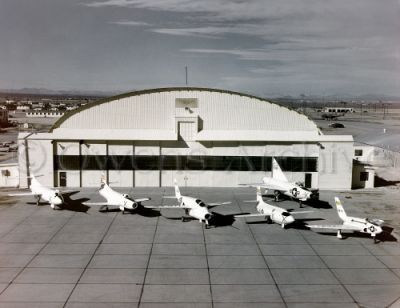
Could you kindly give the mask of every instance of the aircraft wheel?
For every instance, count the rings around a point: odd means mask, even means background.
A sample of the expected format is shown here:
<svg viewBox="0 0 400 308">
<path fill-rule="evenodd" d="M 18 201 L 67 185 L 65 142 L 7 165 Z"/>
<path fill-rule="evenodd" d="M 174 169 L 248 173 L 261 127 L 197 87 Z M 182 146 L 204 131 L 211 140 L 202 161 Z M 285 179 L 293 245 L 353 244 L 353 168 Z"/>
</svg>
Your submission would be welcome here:
<svg viewBox="0 0 400 308">
<path fill-rule="evenodd" d="M 181 220 L 182 222 L 186 222 L 186 217 L 182 216 Z"/>
<path fill-rule="evenodd" d="M 280 201 L 279 200 L 279 198 L 280 192 L 276 190 L 274 192 L 274 197 L 276 202 Z"/>
</svg>

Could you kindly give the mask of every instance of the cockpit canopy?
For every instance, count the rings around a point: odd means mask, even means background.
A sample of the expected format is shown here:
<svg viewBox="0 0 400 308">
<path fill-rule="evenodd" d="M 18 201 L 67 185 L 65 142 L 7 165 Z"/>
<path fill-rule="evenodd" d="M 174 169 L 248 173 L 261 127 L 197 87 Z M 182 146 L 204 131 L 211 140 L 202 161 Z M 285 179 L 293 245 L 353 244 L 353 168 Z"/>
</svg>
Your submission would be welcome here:
<svg viewBox="0 0 400 308">
<path fill-rule="evenodd" d="M 282 216 L 286 217 L 290 216 L 290 213 L 288 212 L 282 212 Z"/>
<path fill-rule="evenodd" d="M 202 201 L 200 199 L 196 199 L 195 202 L 201 207 L 206 207 L 206 204 Z"/>
</svg>

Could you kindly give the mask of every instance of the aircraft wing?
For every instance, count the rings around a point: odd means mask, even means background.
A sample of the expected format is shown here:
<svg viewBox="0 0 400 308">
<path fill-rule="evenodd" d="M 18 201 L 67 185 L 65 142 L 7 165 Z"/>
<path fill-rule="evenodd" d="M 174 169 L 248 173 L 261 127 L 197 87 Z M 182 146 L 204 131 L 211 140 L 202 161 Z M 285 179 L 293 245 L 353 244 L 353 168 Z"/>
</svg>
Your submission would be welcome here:
<svg viewBox="0 0 400 308">
<path fill-rule="evenodd" d="M 257 213 L 255 214 L 248 214 L 234 215 L 234 218 L 240 218 L 255 217 L 266 217 L 270 215 L 263 214 Z"/>
<path fill-rule="evenodd" d="M 32 192 L 28 192 L 24 193 L 16 193 L 8 194 L 8 196 L 15 196 L 13 197 L 18 196 L 31 196 L 33 195 Z"/>
<path fill-rule="evenodd" d="M 207 206 L 208 208 L 212 208 L 217 206 L 231 204 L 231 202 L 229 201 L 227 202 L 212 203 L 208 203 Z"/>
<path fill-rule="evenodd" d="M 151 198 L 140 198 L 138 199 L 134 199 L 135 202 L 140 203 L 142 202 L 151 200 Z"/>
<path fill-rule="evenodd" d="M 321 229 L 332 229 L 339 230 L 337 229 L 344 230 L 350 230 L 352 231 L 357 230 L 359 229 L 348 226 L 340 225 L 340 224 L 338 225 L 306 225 L 310 228 Z"/>
<path fill-rule="evenodd" d="M 251 183 L 247 184 L 239 184 L 239 185 L 251 187 L 258 187 L 270 190 L 276 190 L 281 192 L 285 192 L 288 190 L 282 188 L 281 186 L 274 185 L 262 183 Z"/>
<path fill-rule="evenodd" d="M 290 214 L 299 215 L 299 214 L 310 213 L 315 212 L 313 211 L 294 211 L 290 212 Z"/>
<path fill-rule="evenodd" d="M 77 190 L 62 190 L 64 191 L 59 191 L 60 194 L 66 194 L 74 192 L 77 192 Z"/>
<path fill-rule="evenodd" d="M 106 202 L 84 202 L 81 204 L 89 206 L 105 206 L 109 204 Z"/>
<path fill-rule="evenodd" d="M 182 209 L 186 208 L 185 206 L 175 205 L 142 205 L 146 208 L 161 209 Z"/>
<path fill-rule="evenodd" d="M 261 186 L 259 187 L 265 186 L 265 183 L 241 183 L 243 184 L 239 184 L 237 185 L 244 186 L 252 187 L 256 187 Z"/>
</svg>

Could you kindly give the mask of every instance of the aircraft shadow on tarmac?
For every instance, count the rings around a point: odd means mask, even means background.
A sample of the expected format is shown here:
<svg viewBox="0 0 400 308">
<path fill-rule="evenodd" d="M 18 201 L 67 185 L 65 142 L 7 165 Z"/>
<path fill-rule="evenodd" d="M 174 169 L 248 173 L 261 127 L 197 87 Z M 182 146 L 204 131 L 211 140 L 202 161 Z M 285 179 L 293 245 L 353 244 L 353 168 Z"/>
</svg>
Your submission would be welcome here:
<svg viewBox="0 0 400 308">
<path fill-rule="evenodd" d="M 303 203 L 303 207 L 310 207 L 320 209 L 329 209 L 333 207 L 327 201 L 312 199 L 311 199 L 304 202 Z M 266 200 L 268 202 L 278 203 L 284 201 L 294 201 L 293 199 L 288 196 L 284 195 L 280 195 L 279 198 L 280 199 L 279 201 L 275 201 L 274 199 L 274 195 L 268 195 L 263 195 L 263 197 L 268 198 L 270 199 Z"/>
<path fill-rule="evenodd" d="M 64 193 L 63 195 L 64 203 L 56 207 L 58 208 L 55 209 L 61 210 L 65 210 L 77 212 L 82 212 L 86 213 L 89 209 L 90 207 L 81 203 L 90 200 L 87 198 L 71 199 L 71 196 L 79 192 L 80 191 L 74 191 L 72 192 Z M 32 205 L 45 206 L 49 206 L 49 203 L 45 202 L 38 202 L 40 203 L 32 202 L 28 202 L 26 203 Z"/>
<path fill-rule="evenodd" d="M 400 183 L 400 181 L 389 181 L 382 178 L 378 176 L 375 176 L 374 183 L 374 187 L 379 187 L 392 186 L 396 185 Z"/>
<path fill-rule="evenodd" d="M 322 218 L 304 218 L 302 219 L 297 219 L 292 223 L 285 226 L 285 229 L 292 229 L 305 230 L 309 230 L 311 229 L 307 226 L 307 222 L 312 221 L 316 221 L 325 220 Z M 254 221 L 246 222 L 246 224 L 251 224 L 249 225 L 256 224 L 274 224 L 278 226 L 280 225 L 273 223 L 272 223 L 267 220 L 256 220 L 258 221 Z"/>
<path fill-rule="evenodd" d="M 209 222 L 211 228 L 215 228 L 227 226 L 232 226 L 234 222 L 235 221 L 234 216 L 243 213 L 239 213 L 224 215 L 219 213 L 213 212 L 211 212 L 213 216 L 212 217 Z M 165 218 L 171 220 L 182 220 L 182 217 L 172 217 L 162 216 Z M 195 218 L 187 216 L 185 216 L 185 220 L 187 221 L 196 220 Z"/>
<path fill-rule="evenodd" d="M 130 214 L 139 215 L 145 217 L 158 217 L 162 216 L 160 212 L 160 211 L 141 206 L 134 210 L 129 210 L 125 209 L 125 214 Z M 99 211 L 103 213 L 114 212 L 120 212 L 120 209 L 118 208 L 114 208 L 110 209 L 100 209 Z"/>
<path fill-rule="evenodd" d="M 58 207 L 62 210 L 67 210 L 77 212 L 82 212 L 86 213 L 90 208 L 91 207 L 83 204 L 82 203 L 87 201 L 90 199 L 86 198 L 71 199 L 71 196 L 79 192 L 80 191 L 72 191 L 74 192 L 63 193 L 64 203 Z"/>
<path fill-rule="evenodd" d="M 232 226 L 235 220 L 234 215 L 237 215 L 241 213 L 238 213 L 225 215 L 215 212 L 210 212 L 214 215 L 213 216 L 210 222 L 211 222 L 212 226 L 216 227 Z"/>
</svg>

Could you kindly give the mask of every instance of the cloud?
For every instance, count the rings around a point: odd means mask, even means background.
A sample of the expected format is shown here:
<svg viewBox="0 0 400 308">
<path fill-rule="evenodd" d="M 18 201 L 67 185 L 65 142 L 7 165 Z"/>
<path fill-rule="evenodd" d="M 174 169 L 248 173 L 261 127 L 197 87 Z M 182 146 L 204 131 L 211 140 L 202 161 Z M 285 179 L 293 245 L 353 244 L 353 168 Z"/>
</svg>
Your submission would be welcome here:
<svg viewBox="0 0 400 308">
<path fill-rule="evenodd" d="M 119 21 L 113 21 L 108 23 L 113 24 L 124 26 L 151 26 L 151 24 L 146 22 L 138 21 L 123 20 Z"/>
</svg>

